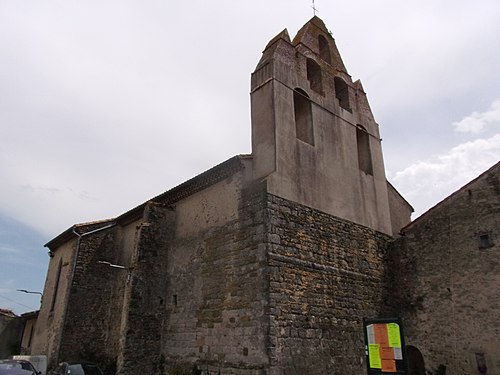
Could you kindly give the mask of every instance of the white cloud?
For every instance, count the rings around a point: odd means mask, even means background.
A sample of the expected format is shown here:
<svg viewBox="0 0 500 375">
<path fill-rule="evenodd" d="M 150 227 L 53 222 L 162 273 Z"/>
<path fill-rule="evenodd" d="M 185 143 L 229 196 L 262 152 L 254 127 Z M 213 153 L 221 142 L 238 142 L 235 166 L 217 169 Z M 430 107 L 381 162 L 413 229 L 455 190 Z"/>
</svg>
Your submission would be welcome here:
<svg viewBox="0 0 500 375">
<path fill-rule="evenodd" d="M 419 215 L 476 177 L 500 160 L 500 133 L 489 138 L 479 139 L 461 144 L 431 160 L 417 162 L 394 175 L 393 182 L 398 189 L 415 208 L 415 214 Z"/>
<path fill-rule="evenodd" d="M 474 112 L 470 115 L 457 122 L 453 122 L 453 126 L 455 131 L 459 133 L 470 133 L 477 134 L 483 132 L 488 126 L 493 124 L 500 125 L 500 99 L 493 102 L 489 110 L 480 113 Z"/>
</svg>

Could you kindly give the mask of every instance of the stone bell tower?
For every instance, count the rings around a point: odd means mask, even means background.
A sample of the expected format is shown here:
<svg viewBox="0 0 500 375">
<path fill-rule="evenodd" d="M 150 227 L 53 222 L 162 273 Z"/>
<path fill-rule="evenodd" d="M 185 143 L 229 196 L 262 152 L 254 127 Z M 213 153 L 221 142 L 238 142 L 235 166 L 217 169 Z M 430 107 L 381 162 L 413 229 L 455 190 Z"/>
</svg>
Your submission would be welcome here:
<svg viewBox="0 0 500 375">
<path fill-rule="evenodd" d="M 315 16 L 302 27 L 292 41 L 285 29 L 269 42 L 252 76 L 251 87 L 251 104 L 253 168 L 254 178 L 266 179 L 269 193 L 279 196 L 387 234 L 392 234 L 387 182 L 385 175 L 379 131 L 360 81 L 353 82 L 345 67 L 332 37 L 321 19 Z"/>
</svg>

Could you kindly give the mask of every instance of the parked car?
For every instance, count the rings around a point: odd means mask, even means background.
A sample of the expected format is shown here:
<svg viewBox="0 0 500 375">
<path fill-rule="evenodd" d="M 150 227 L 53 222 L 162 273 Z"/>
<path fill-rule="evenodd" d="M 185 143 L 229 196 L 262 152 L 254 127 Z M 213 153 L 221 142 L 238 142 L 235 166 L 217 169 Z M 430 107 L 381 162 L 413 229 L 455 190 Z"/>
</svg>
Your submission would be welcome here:
<svg viewBox="0 0 500 375">
<path fill-rule="evenodd" d="M 88 363 L 83 363 L 63 362 L 55 369 L 48 374 L 53 375 L 70 375 L 68 374 L 75 375 L 103 375 L 102 370 L 96 364 Z"/>
<path fill-rule="evenodd" d="M 9 358 L 9 359 L 20 360 L 28 361 L 34 367 L 38 374 L 42 375 L 46 375 L 47 371 L 47 356 L 43 355 L 14 355 Z"/>
<path fill-rule="evenodd" d="M 23 360 L 18 360 L 6 359 L 4 360 L 0 360 L 0 375 L 39 375 L 40 373 L 33 366 L 30 362 Z"/>
</svg>

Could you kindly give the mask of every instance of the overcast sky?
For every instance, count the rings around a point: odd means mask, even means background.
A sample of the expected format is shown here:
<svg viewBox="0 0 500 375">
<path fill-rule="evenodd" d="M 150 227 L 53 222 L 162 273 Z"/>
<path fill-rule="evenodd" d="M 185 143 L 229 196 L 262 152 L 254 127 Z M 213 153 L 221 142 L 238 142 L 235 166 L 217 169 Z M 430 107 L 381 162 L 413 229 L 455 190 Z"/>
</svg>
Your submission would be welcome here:
<svg viewBox="0 0 500 375">
<path fill-rule="evenodd" d="M 286 27 L 292 37 L 313 15 L 310 0 L 193 1 L 27 0 L 0 0 L 0 306 L 22 312 L 38 307 L 38 297 L 21 294 L 14 289 L 43 289 L 48 257 L 43 244 L 75 223 L 114 217 L 234 155 L 251 152 L 249 104 L 249 79 L 267 42 Z M 368 0 L 338 1 L 316 0 L 317 14 L 331 30 L 349 73 L 362 82 L 380 129 L 388 179 L 415 208 L 417 216 L 500 160 L 500 0 Z"/>
</svg>

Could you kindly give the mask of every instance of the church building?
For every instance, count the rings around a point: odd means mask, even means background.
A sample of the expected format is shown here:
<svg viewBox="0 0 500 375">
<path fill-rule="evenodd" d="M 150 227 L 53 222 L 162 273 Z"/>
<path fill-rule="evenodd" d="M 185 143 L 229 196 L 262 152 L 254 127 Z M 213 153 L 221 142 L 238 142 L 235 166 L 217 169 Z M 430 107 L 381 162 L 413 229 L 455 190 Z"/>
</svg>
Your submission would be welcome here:
<svg viewBox="0 0 500 375">
<path fill-rule="evenodd" d="M 46 354 L 51 366 L 61 361 L 82 360 L 99 363 L 110 374 L 166 374 L 168 369 L 187 373 L 251 375 L 307 375 L 322 374 L 359 375 L 368 372 L 362 318 L 402 316 L 415 360 L 435 372 L 441 366 L 453 367 L 453 375 L 468 374 L 476 368 L 478 352 L 487 363 L 491 374 L 500 374 L 500 364 L 492 359 L 495 352 L 500 359 L 498 331 L 499 306 L 488 318 L 488 327 L 467 328 L 463 318 L 469 303 L 488 310 L 490 302 L 473 295 L 490 285 L 487 272 L 500 282 L 499 264 L 492 252 L 498 249 L 498 165 L 480 179 L 481 188 L 469 187 L 435 210 L 410 225 L 411 205 L 386 181 L 379 129 L 360 81 L 352 81 L 330 33 L 320 18 L 312 17 L 292 40 L 285 29 L 267 44 L 251 78 L 252 154 L 238 155 L 112 219 L 74 225 L 47 243 L 51 256 L 43 298 L 31 350 L 33 354 Z M 470 212 L 483 203 L 495 212 L 470 234 L 470 243 L 480 241 L 475 254 L 450 264 L 455 248 L 465 246 L 458 238 L 481 218 Z M 466 276 L 457 274 L 459 269 L 467 273 L 467 264 L 483 278 L 475 283 L 473 294 L 467 287 Z M 487 328 L 497 330 L 488 335 L 488 345 L 470 337 Z M 454 323 L 440 339 L 440 328 L 449 317 Z M 467 210 L 469 220 L 459 227 L 454 220 Z M 451 209 L 457 201 L 462 211 L 448 215 L 441 212 Z M 440 233 L 449 230 L 449 243 L 435 232 L 439 226 Z M 487 298 L 498 298 L 498 288 L 488 290 Z M 452 365 L 454 355 L 459 362 L 467 356 L 468 364 Z M 439 309 L 440 319 L 432 321 L 433 308 Z M 454 301 L 454 315 L 449 316 L 449 301 Z M 438 264 L 444 273 L 429 271 Z M 481 319 L 471 313 L 467 319 Z M 465 348 L 473 340 L 473 350 Z M 461 328 L 463 335 L 452 334 Z"/>
</svg>

